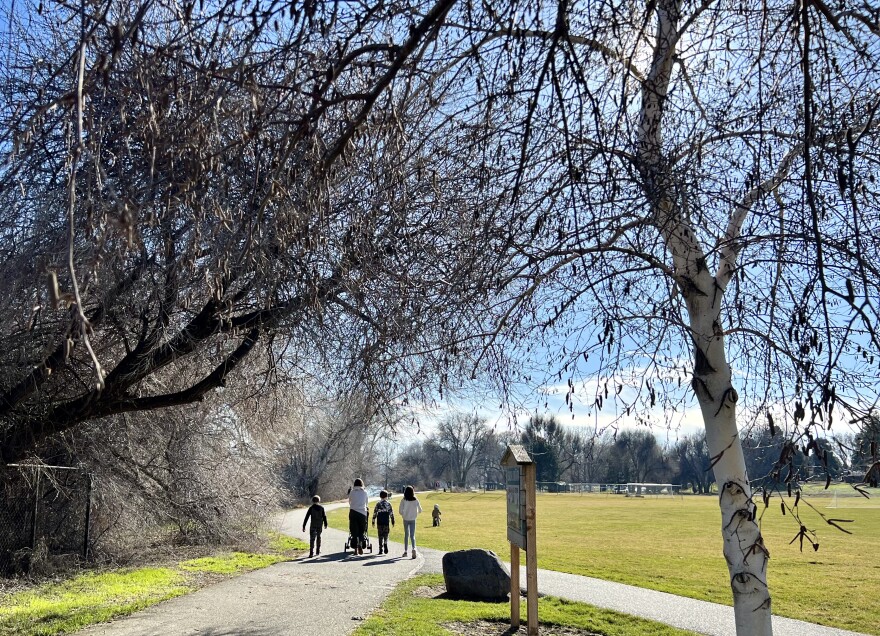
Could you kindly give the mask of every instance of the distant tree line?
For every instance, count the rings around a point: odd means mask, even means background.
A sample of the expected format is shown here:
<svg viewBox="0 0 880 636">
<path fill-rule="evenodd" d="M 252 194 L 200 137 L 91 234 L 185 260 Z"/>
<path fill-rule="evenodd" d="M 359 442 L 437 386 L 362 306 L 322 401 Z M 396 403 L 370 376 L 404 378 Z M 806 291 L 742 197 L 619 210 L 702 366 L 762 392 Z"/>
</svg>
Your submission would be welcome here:
<svg viewBox="0 0 880 636">
<path fill-rule="evenodd" d="M 473 414 L 454 413 L 442 421 L 434 432 L 400 450 L 393 463 L 390 480 L 394 483 L 409 483 L 428 486 L 438 483 L 455 487 L 478 487 L 503 481 L 499 461 L 507 445 L 513 443 L 524 445 L 537 464 L 537 480 L 541 482 L 606 483 L 647 482 L 679 483 L 701 493 L 707 492 L 712 481 L 704 435 L 700 433 L 682 437 L 673 445 L 663 448 L 651 431 L 635 429 L 597 435 L 580 427 L 564 427 L 553 416 L 533 415 L 520 431 L 498 430 L 490 426 L 485 419 Z"/>
<path fill-rule="evenodd" d="M 564 427 L 554 417 L 537 415 L 531 418 L 518 438 L 537 462 L 537 481 L 564 481 L 576 483 L 677 483 L 698 493 L 707 493 L 712 482 L 709 456 L 704 433 L 682 436 L 674 443 L 662 447 L 653 433 L 645 429 L 627 429 L 599 434 L 576 427 Z"/>
<path fill-rule="evenodd" d="M 715 481 L 704 432 L 682 435 L 673 442 L 662 445 L 651 431 L 644 429 L 626 429 L 597 435 L 594 431 L 564 426 L 552 415 L 533 415 L 519 432 L 495 429 L 476 414 L 455 413 L 442 420 L 436 430 L 423 439 L 393 451 L 385 462 L 384 484 L 415 484 L 425 487 L 439 483 L 453 487 L 478 487 L 503 481 L 498 462 L 507 444 L 515 443 L 524 445 L 536 463 L 538 482 L 601 483 L 672 483 L 681 485 L 684 491 L 707 494 Z M 844 480 L 875 485 L 880 473 L 876 449 L 880 446 L 880 418 L 873 416 L 865 421 L 855 432 L 832 438 L 817 438 L 809 445 L 793 446 L 788 437 L 759 424 L 744 436 L 746 464 L 755 484 L 765 488 L 783 488 L 789 482 Z M 780 456 L 791 460 L 781 462 Z"/>
<path fill-rule="evenodd" d="M 760 486 L 772 488 L 803 481 L 834 481 L 843 480 L 854 484 L 863 483 L 876 488 L 880 474 L 880 465 L 878 461 L 878 447 L 880 443 L 880 418 L 873 414 L 858 423 L 854 432 L 841 434 L 831 438 L 809 438 L 805 443 L 798 445 L 769 425 L 755 427 L 744 440 L 744 450 L 749 473 Z"/>
</svg>

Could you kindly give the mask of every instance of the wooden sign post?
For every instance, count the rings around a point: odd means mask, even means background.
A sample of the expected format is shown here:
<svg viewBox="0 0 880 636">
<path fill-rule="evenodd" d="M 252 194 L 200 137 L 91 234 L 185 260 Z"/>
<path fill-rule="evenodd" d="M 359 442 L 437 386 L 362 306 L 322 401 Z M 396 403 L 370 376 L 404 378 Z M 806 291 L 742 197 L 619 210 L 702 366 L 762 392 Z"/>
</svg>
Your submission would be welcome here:
<svg viewBox="0 0 880 636">
<path fill-rule="evenodd" d="M 510 444 L 500 462 L 506 476 L 507 504 L 507 535 L 511 545 L 511 626 L 518 629 L 520 625 L 520 548 L 524 549 L 526 554 L 527 635 L 534 636 L 538 635 L 536 528 L 535 522 L 536 494 L 535 482 L 536 474 L 536 466 L 523 446 Z"/>
</svg>

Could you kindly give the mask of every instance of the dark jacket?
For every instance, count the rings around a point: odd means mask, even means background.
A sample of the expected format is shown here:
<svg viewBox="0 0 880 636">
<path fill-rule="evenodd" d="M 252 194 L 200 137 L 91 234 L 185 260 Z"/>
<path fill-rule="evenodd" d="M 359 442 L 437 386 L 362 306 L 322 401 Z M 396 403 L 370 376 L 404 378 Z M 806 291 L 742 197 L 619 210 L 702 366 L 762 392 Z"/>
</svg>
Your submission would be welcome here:
<svg viewBox="0 0 880 636">
<path fill-rule="evenodd" d="M 326 528 L 328 524 L 324 507 L 316 503 L 310 506 L 305 516 L 303 523 L 303 528 L 304 530 L 307 522 L 311 517 L 311 524 L 310 529 L 320 531 L 323 522 L 323 528 Z"/>
<path fill-rule="evenodd" d="M 394 517 L 393 509 L 389 501 L 387 500 L 381 500 L 375 505 L 372 519 L 373 523 L 383 526 L 393 525 L 395 520 Z"/>
</svg>

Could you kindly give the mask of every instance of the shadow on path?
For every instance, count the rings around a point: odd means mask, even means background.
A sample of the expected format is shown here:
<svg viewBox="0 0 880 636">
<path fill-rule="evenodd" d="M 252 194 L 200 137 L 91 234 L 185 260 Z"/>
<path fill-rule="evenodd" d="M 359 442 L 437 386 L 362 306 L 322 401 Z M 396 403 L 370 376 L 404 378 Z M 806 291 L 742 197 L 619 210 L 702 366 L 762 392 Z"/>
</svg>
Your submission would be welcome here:
<svg viewBox="0 0 880 636">
<path fill-rule="evenodd" d="M 324 554 L 313 557 L 302 557 L 293 562 L 299 565 L 307 565 L 312 564 L 343 561 L 351 556 L 344 553 L 330 553 Z"/>
</svg>

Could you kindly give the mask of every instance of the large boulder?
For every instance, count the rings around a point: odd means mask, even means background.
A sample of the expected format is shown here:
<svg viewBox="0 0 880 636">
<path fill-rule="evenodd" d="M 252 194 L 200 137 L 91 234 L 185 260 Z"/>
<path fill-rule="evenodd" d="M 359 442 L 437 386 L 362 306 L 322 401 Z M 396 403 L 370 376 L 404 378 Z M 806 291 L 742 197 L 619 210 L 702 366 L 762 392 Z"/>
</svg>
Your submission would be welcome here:
<svg viewBox="0 0 880 636">
<path fill-rule="evenodd" d="M 452 596 L 492 600 L 505 599 L 510 591 L 510 576 L 507 569 L 494 552 L 481 549 L 471 549 L 445 553 L 442 560 L 443 571 L 447 593 Z"/>
</svg>

